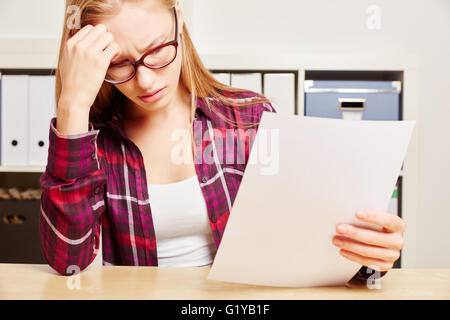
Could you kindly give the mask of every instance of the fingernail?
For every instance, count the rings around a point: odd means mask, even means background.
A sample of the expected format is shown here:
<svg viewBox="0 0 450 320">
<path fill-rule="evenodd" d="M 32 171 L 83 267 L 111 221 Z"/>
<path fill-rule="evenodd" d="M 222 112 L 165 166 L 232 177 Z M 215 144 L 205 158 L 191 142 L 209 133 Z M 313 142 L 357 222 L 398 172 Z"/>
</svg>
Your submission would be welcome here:
<svg viewBox="0 0 450 320">
<path fill-rule="evenodd" d="M 339 233 L 346 233 L 348 230 L 348 228 L 344 225 L 339 225 L 337 229 Z"/>
<path fill-rule="evenodd" d="M 340 247 L 341 245 L 342 247 L 343 243 L 341 240 L 335 239 L 334 239 L 334 244 Z"/>
<path fill-rule="evenodd" d="M 365 219 L 367 216 L 368 215 L 364 212 L 360 211 L 357 212 L 357 217 L 363 219 Z"/>
</svg>

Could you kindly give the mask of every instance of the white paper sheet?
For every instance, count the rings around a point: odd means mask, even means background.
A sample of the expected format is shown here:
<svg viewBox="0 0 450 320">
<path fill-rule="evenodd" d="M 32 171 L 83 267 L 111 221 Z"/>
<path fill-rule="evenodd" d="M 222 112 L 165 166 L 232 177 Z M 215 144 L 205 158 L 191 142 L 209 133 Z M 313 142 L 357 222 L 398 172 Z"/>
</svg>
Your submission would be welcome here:
<svg viewBox="0 0 450 320">
<path fill-rule="evenodd" d="M 395 187 L 413 130 L 415 121 L 356 121 L 284 115 L 264 112 L 243 178 L 213 264 L 207 279 L 220 281 L 272 286 L 291 287 L 342 286 L 357 273 L 361 266 L 342 257 L 332 241 L 338 223 L 361 225 L 354 216 L 358 209 L 387 211 L 392 193 Z"/>
</svg>

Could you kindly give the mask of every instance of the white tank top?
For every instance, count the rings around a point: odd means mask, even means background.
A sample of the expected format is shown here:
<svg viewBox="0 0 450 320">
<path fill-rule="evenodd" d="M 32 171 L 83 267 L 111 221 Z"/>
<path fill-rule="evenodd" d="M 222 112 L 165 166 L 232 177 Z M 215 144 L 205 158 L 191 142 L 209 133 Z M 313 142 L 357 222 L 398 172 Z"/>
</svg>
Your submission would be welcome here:
<svg viewBox="0 0 450 320">
<path fill-rule="evenodd" d="M 157 246 L 158 266 L 181 266 L 190 267 L 211 265 L 213 261 L 216 251 L 216 246 L 213 239 L 209 222 L 206 204 L 196 175 L 188 179 L 174 183 L 169 184 L 157 185 L 148 184 L 149 195 Z"/>
</svg>

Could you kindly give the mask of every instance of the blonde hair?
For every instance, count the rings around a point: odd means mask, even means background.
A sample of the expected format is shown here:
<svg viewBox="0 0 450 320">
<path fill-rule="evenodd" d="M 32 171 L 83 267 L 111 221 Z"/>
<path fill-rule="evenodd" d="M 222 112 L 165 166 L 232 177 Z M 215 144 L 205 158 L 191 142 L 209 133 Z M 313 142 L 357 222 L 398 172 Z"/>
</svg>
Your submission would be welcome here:
<svg viewBox="0 0 450 320">
<path fill-rule="evenodd" d="M 196 98 L 214 98 L 220 101 L 222 106 L 237 107 L 246 107 L 261 103 L 270 103 L 270 101 L 262 95 L 256 94 L 255 99 L 237 101 L 233 99 L 233 94 L 249 90 L 235 88 L 225 85 L 217 81 L 212 74 L 203 64 L 192 42 L 187 29 L 186 24 L 183 24 L 183 30 L 180 40 L 181 45 L 183 49 L 180 81 L 190 94 L 191 98 L 191 120 L 195 113 L 196 105 Z M 90 110 L 90 121 L 98 127 L 107 125 L 113 115 L 119 115 L 123 106 L 127 101 L 128 98 L 121 93 L 114 85 L 104 81 L 95 100 Z M 138 0 L 66 0 L 66 13 L 65 22 L 72 17 L 72 13 L 68 7 L 75 6 L 80 14 L 79 18 L 80 28 L 88 24 L 93 24 L 103 16 L 114 14 L 120 7 L 124 1 L 140 1 Z M 221 118 L 226 122 L 232 125 L 243 128 L 247 128 L 258 125 L 254 123 L 242 122 L 238 123 L 232 119 L 229 119 L 219 112 L 210 101 L 210 99 L 205 99 L 205 101 L 212 112 Z M 58 65 L 58 70 L 61 62 L 61 54 L 66 42 L 70 37 L 71 31 L 64 22 Z M 58 101 L 61 94 L 61 78 L 57 69 L 56 76 L 56 101 Z M 157 0 L 169 9 L 173 9 L 177 4 L 178 0 Z"/>
</svg>

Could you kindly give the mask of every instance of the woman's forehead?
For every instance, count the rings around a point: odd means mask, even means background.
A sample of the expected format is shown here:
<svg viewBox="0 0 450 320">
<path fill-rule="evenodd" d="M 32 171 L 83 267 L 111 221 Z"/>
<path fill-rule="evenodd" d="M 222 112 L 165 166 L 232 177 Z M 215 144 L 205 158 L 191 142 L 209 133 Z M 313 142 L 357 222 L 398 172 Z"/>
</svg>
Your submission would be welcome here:
<svg viewBox="0 0 450 320">
<path fill-rule="evenodd" d="M 127 52 L 128 49 L 135 49 L 139 52 L 147 47 L 150 43 L 154 42 L 163 41 L 167 36 L 172 34 L 172 26 L 171 11 L 165 8 L 154 6 L 150 8 L 144 8 L 137 6 L 124 5 L 116 14 L 104 18 L 97 22 L 106 25 L 108 31 L 114 35 L 114 40 L 120 47 L 122 51 L 122 55 L 134 54 L 134 52 Z"/>
</svg>

